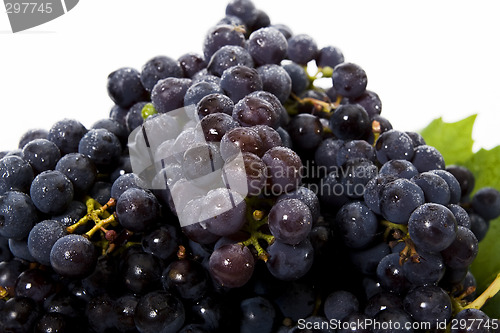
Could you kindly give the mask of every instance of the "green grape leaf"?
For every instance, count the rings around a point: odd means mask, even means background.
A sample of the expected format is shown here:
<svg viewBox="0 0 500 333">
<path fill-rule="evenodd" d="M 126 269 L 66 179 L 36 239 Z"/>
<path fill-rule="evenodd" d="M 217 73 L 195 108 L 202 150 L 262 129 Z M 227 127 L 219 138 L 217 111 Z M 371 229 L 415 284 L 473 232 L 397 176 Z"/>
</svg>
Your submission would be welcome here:
<svg viewBox="0 0 500 333">
<path fill-rule="evenodd" d="M 479 244 L 479 253 L 471 267 L 471 270 L 477 281 L 478 285 L 478 291 L 483 291 L 494 279 L 500 270 L 500 258 L 498 255 L 500 252 L 500 218 L 490 222 L 490 228 L 486 236 Z M 475 175 L 476 182 L 474 191 L 489 186 L 500 190 L 500 154 L 500 145 L 490 150 L 481 149 L 463 164 Z M 494 298 L 487 302 L 485 307 L 483 308 L 491 318 L 500 318 L 500 295 L 497 294 Z"/>
<path fill-rule="evenodd" d="M 441 118 L 436 119 L 429 124 L 426 128 L 421 131 L 421 135 L 425 138 L 427 144 L 436 148 L 440 151 L 444 158 L 447 165 L 463 163 L 471 157 L 473 153 L 472 148 L 473 147 L 472 132 L 473 126 L 477 115 L 473 115 L 457 122 L 451 123 L 444 122 Z"/>
<path fill-rule="evenodd" d="M 472 136 L 472 130 L 476 115 L 473 115 L 460 121 L 453 123 L 446 123 L 440 118 L 433 121 L 421 132 L 427 144 L 436 147 L 442 154 L 447 165 L 456 164 L 467 167 L 474 174 L 476 182 L 474 192 L 484 187 L 493 187 L 500 190 L 500 145 L 490 150 L 481 149 L 473 154 L 472 147 L 473 143 Z M 500 218 L 490 222 L 490 228 L 485 238 L 480 242 L 478 255 L 470 268 L 477 282 L 477 295 L 484 291 L 500 271 Z M 487 302 L 483 309 L 491 318 L 500 318 L 500 293 Z"/>
</svg>

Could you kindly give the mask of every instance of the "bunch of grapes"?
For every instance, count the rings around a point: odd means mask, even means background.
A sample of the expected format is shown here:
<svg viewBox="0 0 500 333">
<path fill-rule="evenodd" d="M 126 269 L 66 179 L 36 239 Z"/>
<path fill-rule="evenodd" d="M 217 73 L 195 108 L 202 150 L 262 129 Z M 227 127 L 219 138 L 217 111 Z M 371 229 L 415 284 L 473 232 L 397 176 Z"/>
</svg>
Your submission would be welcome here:
<svg viewBox="0 0 500 333">
<path fill-rule="evenodd" d="M 159 55 L 146 62 L 140 71 L 133 68 L 120 68 L 108 75 L 107 91 L 114 104 L 108 118 L 97 121 L 90 129 L 72 118 L 59 121 L 48 130 L 31 130 L 21 138 L 18 149 L 0 154 L 0 332 L 321 332 L 395 332 L 440 331 L 440 323 L 460 322 L 450 332 L 494 332 L 498 323 L 478 309 L 485 301 L 476 298 L 476 282 L 469 269 L 492 220 L 500 216 L 500 192 L 490 187 L 474 191 L 474 175 L 465 167 L 445 164 L 442 155 L 415 132 L 397 131 L 381 114 L 382 102 L 376 93 L 367 89 L 367 75 L 361 66 L 346 61 L 337 46 L 318 47 L 311 35 L 295 34 L 284 24 L 272 24 L 267 14 L 247 0 L 231 0 L 224 16 L 205 36 L 202 54 L 188 53 L 176 59 Z M 378 321 L 379 327 L 359 324 Z M 328 78 L 327 89 L 318 83 Z"/>
</svg>

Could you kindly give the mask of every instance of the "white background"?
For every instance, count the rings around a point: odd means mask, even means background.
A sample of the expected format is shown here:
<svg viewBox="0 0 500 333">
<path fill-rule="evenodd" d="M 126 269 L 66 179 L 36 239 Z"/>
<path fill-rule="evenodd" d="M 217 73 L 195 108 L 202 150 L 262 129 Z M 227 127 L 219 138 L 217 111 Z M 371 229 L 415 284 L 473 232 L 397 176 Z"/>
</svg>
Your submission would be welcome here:
<svg viewBox="0 0 500 333">
<path fill-rule="evenodd" d="M 443 116 L 445 121 L 456 121 L 474 113 L 479 114 L 474 133 L 475 149 L 500 145 L 500 85 L 499 8 L 495 1 L 453 1 L 351 0 L 347 1 L 313 0 L 298 2 L 287 0 L 254 0 L 255 4 L 269 14 L 273 23 L 285 23 L 296 33 L 309 33 L 320 46 L 333 45 L 341 48 L 347 61 L 359 63 L 368 73 L 368 88 L 378 93 L 383 103 L 382 115 L 389 119 L 397 130 L 419 130 L 436 117 Z M 145 62 L 156 55 L 167 55 L 174 58 L 188 52 L 200 52 L 205 31 L 224 16 L 226 0 L 204 0 L 82 0 L 74 9 L 58 19 L 24 32 L 12 34 L 4 8 L 0 12 L 0 151 L 17 148 L 19 137 L 27 130 L 33 128 L 50 128 L 53 123 L 65 117 L 77 119 L 89 128 L 95 121 L 108 116 L 112 103 L 107 96 L 106 83 L 107 74 L 123 65 L 140 69 Z"/>
</svg>

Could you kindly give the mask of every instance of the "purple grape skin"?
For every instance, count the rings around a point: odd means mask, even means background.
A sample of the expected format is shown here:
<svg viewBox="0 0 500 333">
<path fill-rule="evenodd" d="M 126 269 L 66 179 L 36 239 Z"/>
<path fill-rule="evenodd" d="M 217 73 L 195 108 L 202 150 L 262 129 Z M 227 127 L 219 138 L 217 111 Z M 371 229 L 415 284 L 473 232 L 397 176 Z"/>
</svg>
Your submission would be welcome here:
<svg viewBox="0 0 500 333">
<path fill-rule="evenodd" d="M 301 184 L 301 172 L 303 165 L 299 156 L 292 149 L 279 146 L 269 149 L 262 158 L 263 162 L 268 166 L 268 175 L 270 176 L 271 190 L 275 193 L 280 194 L 294 189 Z"/>
<path fill-rule="evenodd" d="M 158 218 L 160 209 L 158 201 L 152 193 L 146 190 L 137 188 L 128 188 L 118 199 L 116 205 L 116 212 L 119 223 L 126 229 L 136 232 L 144 231 Z"/>
<path fill-rule="evenodd" d="M 223 246 L 213 252 L 209 261 L 209 271 L 213 278 L 221 285 L 228 288 L 236 288 L 241 287 L 249 281 L 254 271 L 254 258 L 248 247 L 238 244 L 232 244 Z"/>
<path fill-rule="evenodd" d="M 408 228 L 409 234 L 416 246 L 425 249 L 430 252 L 438 252 L 443 250 L 452 244 L 456 236 L 457 224 L 453 214 L 449 209 L 442 205 L 431 203 L 425 203 L 417 208 L 412 212 L 408 221 Z"/>
<path fill-rule="evenodd" d="M 50 253 L 50 263 L 55 272 L 62 276 L 74 278 L 81 278 L 91 273 L 96 265 L 97 261 L 97 252 L 92 242 L 87 238 L 81 235 L 69 234 L 58 239 L 53 246 Z"/>
<path fill-rule="evenodd" d="M 266 263 L 268 268 L 272 275 L 281 280 L 290 281 L 296 280 L 302 277 L 309 271 L 313 264 L 314 252 L 312 245 L 307 238 L 297 245 L 289 245 L 275 240 L 271 245 L 268 246 L 267 251 L 269 255 L 269 259 Z"/>
<path fill-rule="evenodd" d="M 65 226 L 60 222 L 52 220 L 46 220 L 36 224 L 30 232 L 28 238 L 28 248 L 32 256 L 40 263 L 47 266 L 50 266 L 50 252 L 52 247 L 57 240 L 67 234 Z"/>
<path fill-rule="evenodd" d="M 268 216 L 268 220 L 270 232 L 275 238 L 277 240 L 290 245 L 296 245 L 305 239 L 311 230 L 312 226 L 312 216 L 310 211 L 306 204 L 297 199 L 285 199 L 277 202 L 271 209 Z"/>
</svg>

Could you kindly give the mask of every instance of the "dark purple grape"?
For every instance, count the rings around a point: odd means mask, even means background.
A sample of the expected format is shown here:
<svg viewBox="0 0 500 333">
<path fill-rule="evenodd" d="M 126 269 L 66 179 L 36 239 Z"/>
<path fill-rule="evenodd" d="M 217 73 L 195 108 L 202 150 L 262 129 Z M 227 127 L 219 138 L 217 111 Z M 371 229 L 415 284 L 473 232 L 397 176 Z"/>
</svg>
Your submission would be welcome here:
<svg viewBox="0 0 500 333">
<path fill-rule="evenodd" d="M 200 122 L 197 126 L 197 130 L 200 126 L 203 132 L 206 142 L 219 142 L 227 132 L 236 128 L 239 127 L 238 122 L 229 115 L 225 113 L 216 112 L 218 113 L 209 114 L 203 117 Z"/>
<path fill-rule="evenodd" d="M 179 295 L 183 299 L 196 300 L 204 296 L 207 290 L 208 281 L 205 270 L 201 264 L 193 260 L 184 259 L 175 261 L 168 266 L 163 272 L 161 277 L 164 289 L 171 292 Z"/>
<path fill-rule="evenodd" d="M 120 332 L 136 332 L 136 327 L 134 317 L 137 305 L 139 300 L 135 296 L 129 295 L 125 295 L 117 299 L 114 303 L 114 311 L 115 315 L 113 316 L 115 319 L 113 326 Z"/>
<path fill-rule="evenodd" d="M 231 159 L 237 155 L 241 153 L 248 152 L 252 153 L 260 157 L 264 154 L 263 144 L 261 139 L 257 132 L 251 128 L 247 127 L 237 127 L 225 133 L 220 142 L 220 153 L 223 159 L 227 161 Z"/>
<path fill-rule="evenodd" d="M 310 61 L 316 58 L 318 53 L 318 48 L 316 43 L 313 38 L 308 35 L 304 34 L 295 35 L 288 39 L 288 50 L 287 55 L 289 59 L 298 64 L 302 65 L 306 65 Z"/>
<path fill-rule="evenodd" d="M 184 106 L 184 96 L 186 92 L 192 83 L 191 79 L 181 78 L 176 78 L 171 77 L 160 80 L 154 87 L 151 94 L 151 99 L 154 106 L 158 113 L 166 113 L 173 110 L 181 108 Z"/>
<path fill-rule="evenodd" d="M 440 152 L 435 148 L 431 146 L 426 145 L 422 145 L 415 148 L 413 156 L 411 160 L 419 172 L 422 172 L 445 168 L 445 164 L 444 159 Z"/>
<path fill-rule="evenodd" d="M 103 294 L 98 296 L 91 298 L 86 306 L 86 315 L 90 327 L 94 332 L 98 332 L 103 333 L 110 330 L 114 327 L 115 318 L 114 305 L 115 307 L 114 301 L 108 294 Z"/>
<path fill-rule="evenodd" d="M 378 95 L 374 92 L 369 90 L 364 90 L 366 91 L 356 98 L 350 98 L 348 102 L 351 104 L 357 104 L 362 106 L 368 114 L 371 120 L 376 120 L 376 116 L 380 115 L 382 110 L 382 103 Z"/>
<path fill-rule="evenodd" d="M 242 316 L 240 330 L 241 333 L 249 333 L 257 331 L 263 333 L 272 333 L 276 316 L 276 311 L 272 303 L 267 299 L 258 295 L 257 297 L 248 298 L 243 300 L 240 305 Z"/>
<path fill-rule="evenodd" d="M 447 208 L 445 206 L 433 203 L 425 203 L 413 211 L 408 221 L 408 229 L 410 237 L 417 247 L 424 249 L 430 252 L 438 252 L 444 250 L 452 244 L 456 237 L 457 224 L 452 212 Z"/>
<path fill-rule="evenodd" d="M 266 263 L 269 270 L 273 276 L 280 280 L 290 281 L 299 279 L 307 273 L 312 267 L 314 256 L 314 251 L 312 245 L 307 238 L 297 245 L 289 245 L 276 240 L 272 244 L 268 246 L 267 251 L 269 255 L 269 259 Z"/>
<path fill-rule="evenodd" d="M 23 159 L 29 162 L 35 173 L 39 173 L 47 170 L 54 169 L 56 164 L 60 158 L 61 154 L 59 149 L 53 142 L 46 139 L 36 139 L 31 141 L 25 145 L 22 151 Z"/>
<path fill-rule="evenodd" d="M 118 122 L 123 126 L 127 127 L 126 120 L 126 116 L 128 112 L 128 108 L 123 108 L 117 105 L 114 105 L 111 109 L 109 114 L 109 118 L 114 120 Z"/>
<path fill-rule="evenodd" d="M 171 77 L 181 78 L 184 76 L 183 69 L 178 61 L 166 56 L 156 56 L 145 63 L 142 69 L 140 76 L 141 83 L 148 92 L 151 92 L 158 81 L 166 78 Z"/>
<path fill-rule="evenodd" d="M 155 290 L 156 288 L 160 286 L 161 276 L 161 270 L 160 261 L 154 255 L 139 252 L 128 255 L 123 261 L 120 273 L 125 288 L 135 294 L 143 294 L 147 292 Z"/>
<path fill-rule="evenodd" d="M 18 191 L 27 193 L 34 178 L 34 172 L 31 166 L 28 162 L 17 156 L 6 156 L 0 160 L 0 195 L 8 191 Z"/>
<path fill-rule="evenodd" d="M 367 77 L 366 73 L 359 65 L 352 63 L 348 62 L 344 62 L 336 66 L 333 71 L 332 76 L 333 86 L 336 90 L 338 94 L 344 97 L 353 98 L 357 98 L 361 96 L 365 91 L 367 84 Z"/>
<path fill-rule="evenodd" d="M 390 247 L 384 242 L 380 242 L 375 245 L 368 248 L 364 248 L 360 250 L 351 251 L 349 257 L 354 267 L 362 273 L 366 275 L 375 275 L 377 267 L 380 261 L 387 255 L 391 253 Z"/>
<path fill-rule="evenodd" d="M 221 236 L 228 236 L 234 234 L 242 228 L 246 221 L 246 203 L 241 195 L 237 192 L 231 189 L 223 188 L 218 188 L 209 191 L 203 199 L 203 209 L 200 215 L 200 220 L 206 225 L 206 229 L 211 233 Z"/>
<path fill-rule="evenodd" d="M 301 174 L 303 165 L 297 153 L 288 148 L 278 146 L 270 149 L 265 153 L 262 159 L 268 168 L 268 173 L 270 180 L 271 192 L 274 194 L 281 194 L 285 192 L 291 191 L 301 184 Z"/>
<path fill-rule="evenodd" d="M 167 260 L 173 258 L 176 253 L 178 249 L 179 243 L 179 235 L 176 228 L 173 226 L 168 224 L 160 227 L 143 236 L 142 239 L 142 245 L 144 252 L 149 253 L 163 260 Z"/>
<path fill-rule="evenodd" d="M 438 203 L 438 204 L 447 205 L 450 201 L 451 196 L 449 187 L 446 181 L 441 177 L 433 173 L 429 172 L 423 172 L 411 178 L 411 181 L 415 183 L 423 190 L 426 203 L 427 202 Z"/>
<path fill-rule="evenodd" d="M 55 242 L 60 238 L 67 234 L 65 226 L 60 222 L 52 220 L 46 220 L 36 224 L 29 233 L 28 240 L 28 248 L 30 253 L 36 261 L 46 266 L 50 266 L 50 252 Z"/>
<path fill-rule="evenodd" d="M 231 188 L 242 195 L 247 194 L 251 196 L 256 196 L 260 194 L 267 182 L 267 168 L 262 159 L 252 153 L 246 152 L 242 154 L 242 159 L 236 158 L 230 161 L 226 162 L 223 168 L 225 182 L 232 185 Z M 246 188 L 239 189 L 239 186 L 242 186 L 246 184 Z M 246 177 L 246 181 L 242 179 L 243 175 Z M 235 188 L 234 185 L 238 187 Z"/>
<path fill-rule="evenodd" d="M 334 112 L 330 119 L 330 127 L 333 133 L 337 138 L 345 140 L 355 140 L 364 138 L 371 129 L 371 123 L 368 115 L 362 106 L 355 104 L 340 105 Z"/>
<path fill-rule="evenodd" d="M 346 317 L 351 314 L 359 311 L 359 302 L 356 296 L 350 292 L 343 290 L 339 290 L 330 294 L 326 297 L 324 305 L 324 309 L 325 315 L 328 320 L 337 320 L 341 321 Z"/>
<path fill-rule="evenodd" d="M 32 200 L 37 209 L 44 213 L 56 215 L 64 212 L 73 199 L 74 193 L 74 189 L 70 180 L 62 172 L 49 170 L 50 171 L 45 171 L 36 176 L 31 185 L 30 194 Z"/>
<path fill-rule="evenodd" d="M 345 205 L 340 209 L 336 216 L 335 225 L 344 244 L 350 248 L 360 248 L 364 247 L 373 241 L 377 235 L 378 224 L 378 220 L 375 214 L 362 202 L 356 201 Z"/>
<path fill-rule="evenodd" d="M 55 272 L 63 276 L 76 278 L 86 276 L 92 272 L 97 262 L 97 252 L 91 241 L 86 237 L 79 235 L 70 234 L 58 239 L 52 248 L 50 254 L 50 259 L 51 265 Z"/>
<path fill-rule="evenodd" d="M 403 309 L 403 301 L 400 296 L 394 293 L 385 291 L 381 291 L 368 299 L 365 306 L 364 311 L 365 314 L 371 317 L 375 317 L 379 313 L 384 310 L 389 309 Z"/>
<path fill-rule="evenodd" d="M 298 114 L 297 116 L 293 117 L 289 124 L 287 128 L 295 148 L 306 151 L 316 149 L 322 141 L 323 137 L 323 127 L 318 117 L 308 114 Z"/>
<path fill-rule="evenodd" d="M 312 216 L 310 211 L 306 204 L 297 199 L 285 199 L 277 202 L 270 211 L 268 217 L 269 228 L 271 233 L 275 238 L 277 240 L 287 244 L 294 245 L 298 244 L 306 238 L 311 230 L 312 226 Z"/>
<path fill-rule="evenodd" d="M 255 62 L 258 66 L 266 64 L 280 64 L 281 60 L 286 56 L 288 45 L 285 37 L 278 29 L 271 27 L 266 28 L 262 28 L 253 32 L 249 37 L 248 42 L 248 50 Z"/>
<path fill-rule="evenodd" d="M 447 205 L 447 207 L 453 214 L 457 222 L 457 226 L 462 226 L 471 229 L 471 220 L 468 213 L 467 212 L 463 207 L 457 204 L 449 204 L 451 205 Z"/>
<path fill-rule="evenodd" d="M 142 116 L 142 111 L 145 105 L 149 103 L 145 102 L 137 102 L 139 103 L 135 103 L 132 107 L 130 107 L 125 118 L 126 125 L 128 132 L 132 132 L 135 129 L 140 126 L 144 123 L 144 119 Z"/>
<path fill-rule="evenodd" d="M 344 57 L 342 51 L 338 47 L 332 46 L 326 46 L 321 49 L 318 53 L 316 59 L 316 63 L 318 67 L 331 67 L 332 69 L 339 64 L 344 63 Z"/>
<path fill-rule="evenodd" d="M 48 137 L 48 131 L 44 129 L 30 129 L 22 135 L 19 141 L 18 147 L 19 149 L 23 149 L 26 144 L 33 140 L 38 139 L 47 139 Z"/>
<path fill-rule="evenodd" d="M 439 176 L 445 180 L 449 188 L 450 192 L 450 204 L 458 204 L 461 198 L 461 190 L 460 185 L 457 179 L 449 172 L 445 170 L 432 170 L 428 172 L 430 172 Z"/>
<path fill-rule="evenodd" d="M 443 278 L 445 271 L 445 267 L 442 256 L 438 253 L 431 253 L 420 250 L 418 252 L 418 258 L 408 258 L 404 263 L 402 269 L 403 269 L 403 273 L 410 283 L 415 286 L 419 286 L 429 284 L 436 284 Z"/>
<path fill-rule="evenodd" d="M 228 288 L 236 288 L 241 287 L 249 281 L 254 271 L 254 259 L 252 254 L 248 247 L 238 244 L 232 244 L 220 247 L 212 253 L 209 263 L 210 273 L 213 278 L 221 285 Z"/>
<path fill-rule="evenodd" d="M 420 187 L 414 183 L 404 178 L 399 178 L 383 185 L 379 195 L 380 201 L 380 210 L 383 217 L 393 223 L 407 224 L 410 215 L 416 208 L 425 203 L 424 193 Z"/>
<path fill-rule="evenodd" d="M 310 83 L 309 79 L 306 72 L 303 67 L 296 63 L 292 62 L 283 65 L 282 67 L 286 70 L 289 75 L 292 82 L 291 85 L 291 89 L 294 94 L 299 95 L 306 90 Z"/>
<path fill-rule="evenodd" d="M 29 232 L 38 221 L 38 215 L 35 206 L 29 196 L 23 193 L 14 191 L 9 191 L 0 196 L 0 236 L 12 239 L 20 240 L 28 236 Z"/>
<path fill-rule="evenodd" d="M 227 4 L 225 14 L 228 15 L 235 16 L 241 19 L 244 24 L 248 26 L 256 22 L 257 16 L 256 9 L 252 1 L 248 0 L 232 0 Z"/>
<path fill-rule="evenodd" d="M 34 328 L 34 333 L 50 333 L 55 332 L 66 333 L 73 332 L 73 328 L 72 328 L 70 323 L 70 319 L 62 314 L 58 313 L 45 313 L 37 322 Z"/>
<path fill-rule="evenodd" d="M 224 46 L 230 45 L 243 47 L 245 44 L 245 38 L 241 30 L 236 27 L 228 25 L 218 25 L 209 29 L 205 37 L 203 45 L 203 51 L 204 57 L 207 61 L 210 60 L 214 53 Z"/>
<path fill-rule="evenodd" d="M 72 182 L 75 193 L 79 194 L 83 194 L 88 192 L 94 184 L 97 178 L 97 170 L 93 161 L 88 156 L 78 153 L 70 153 L 62 157 L 57 163 L 54 170 L 61 172 Z"/>
<path fill-rule="evenodd" d="M 54 292 L 55 284 L 53 280 L 52 280 L 48 271 L 36 268 L 32 269 L 29 269 L 21 273 L 17 279 L 14 288 L 15 295 L 18 297 L 28 297 L 34 300 L 39 303 L 41 302 Z"/>
<path fill-rule="evenodd" d="M 83 155 L 87 156 L 94 164 L 99 171 L 108 171 L 114 168 L 120 157 L 122 148 L 120 141 L 116 135 L 105 129 L 91 129 L 84 135 L 79 144 L 78 152 Z"/>
<path fill-rule="evenodd" d="M 6 301 L 2 309 L 0 309 L 0 329 L 5 332 L 21 333 L 26 332 L 31 332 L 33 327 L 35 324 L 40 313 L 40 311 L 35 301 L 27 297 L 14 297 Z"/>
<path fill-rule="evenodd" d="M 394 130 L 390 130 L 381 134 L 377 141 L 375 146 L 377 158 L 380 163 L 385 163 L 390 160 L 409 160 L 411 161 L 414 155 L 414 147 L 411 139 L 406 133 Z"/>
<path fill-rule="evenodd" d="M 262 81 L 263 86 L 263 90 L 271 93 L 277 97 L 281 103 L 285 103 L 288 99 L 291 93 L 292 81 L 287 71 L 282 67 L 278 65 L 274 64 L 266 64 L 268 65 L 263 65 L 257 68 L 257 71 Z"/>
<path fill-rule="evenodd" d="M 237 102 L 234 107 L 232 114 L 233 119 L 239 123 L 242 126 L 266 125 L 275 128 L 279 125 L 280 114 L 277 111 L 272 104 L 265 100 L 256 96 L 246 96 Z"/>
<path fill-rule="evenodd" d="M 200 118 L 201 119 L 206 116 L 210 114 L 217 113 L 224 113 L 232 116 L 234 105 L 233 101 L 227 96 L 223 94 L 219 93 L 214 93 L 203 97 L 198 103 L 196 107 L 197 107 L 197 112 Z"/>
<path fill-rule="evenodd" d="M 214 53 L 209 62 L 207 66 L 207 70 L 209 74 L 221 77 L 225 71 L 231 67 L 239 65 L 249 67 L 253 67 L 254 65 L 253 59 L 246 49 L 240 46 L 228 45 L 222 47 Z"/>
<path fill-rule="evenodd" d="M 443 257 L 444 262 L 446 266 L 455 269 L 459 269 L 466 268 L 472 264 L 478 253 L 478 241 L 477 239 L 471 230 L 461 226 L 458 226 L 456 232 L 456 237 L 454 241 L 445 249 L 441 253 Z"/>
<path fill-rule="evenodd" d="M 282 141 L 280 136 L 278 132 L 274 129 L 273 128 L 266 125 L 256 125 L 251 128 L 256 131 L 262 140 L 264 147 L 263 149 L 265 153 L 266 151 L 274 147 L 280 146 L 282 145 Z"/>
<path fill-rule="evenodd" d="M 143 180 L 133 173 L 128 173 L 119 177 L 112 185 L 110 193 L 110 197 L 115 198 L 117 201 L 123 193 L 127 190 L 131 188 L 138 188 L 142 189 L 146 187 L 146 185 Z M 107 200 L 109 200 L 109 196 L 108 198 Z"/>
<path fill-rule="evenodd" d="M 500 216 L 500 192 L 494 188 L 490 187 L 485 187 L 477 191 L 472 198 L 472 207 L 476 213 L 486 220 L 492 220 Z"/>
<path fill-rule="evenodd" d="M 119 122 L 109 118 L 105 118 L 107 119 L 102 119 L 96 122 L 92 125 L 92 129 L 105 129 L 114 134 L 120 141 L 123 146 L 126 146 L 128 138 L 129 133 L 128 128 Z M 141 117 L 142 119 L 142 114 Z"/>
<path fill-rule="evenodd" d="M 108 75 L 107 86 L 108 95 L 112 99 L 114 103 L 124 108 L 128 108 L 137 102 L 146 100 L 148 96 L 147 92 L 144 88 L 141 81 L 141 74 L 135 69 L 127 67 L 125 68 L 121 68 L 113 72 Z"/>
<path fill-rule="evenodd" d="M 469 309 L 464 309 L 455 315 L 452 326 L 450 332 L 453 333 L 470 333 L 489 332 L 493 332 L 497 330 L 493 327 L 497 325 L 496 320 L 495 322 L 481 310 L 473 308 L 467 308 Z"/>
<path fill-rule="evenodd" d="M 436 328 L 437 323 L 447 322 L 450 320 L 452 313 L 452 306 L 450 298 L 446 292 L 439 287 L 432 285 L 428 285 L 415 288 L 409 292 L 404 299 L 404 308 L 412 317 L 416 322 L 429 322 L 432 328 Z"/>
<path fill-rule="evenodd" d="M 383 164 L 379 171 L 379 176 L 392 176 L 400 178 L 411 179 L 413 177 L 418 175 L 418 171 L 415 167 L 410 161 L 404 160 L 389 160 Z"/>
<path fill-rule="evenodd" d="M 185 94 L 184 99 L 184 106 L 188 106 L 193 105 L 194 108 L 199 102 L 202 98 L 208 95 L 217 93 L 222 94 L 223 92 L 219 85 L 215 83 L 201 81 L 203 82 L 194 83 L 189 87 Z"/>
<path fill-rule="evenodd" d="M 186 53 L 178 58 L 178 61 L 183 71 L 184 77 L 191 78 L 198 72 L 203 69 L 207 67 L 207 63 L 202 56 L 195 53 Z"/>
<path fill-rule="evenodd" d="M 146 190 L 137 188 L 128 188 L 118 199 L 116 205 L 116 212 L 119 223 L 126 229 L 136 232 L 144 231 L 159 217 L 160 209 L 157 198 L 150 192 Z"/>
<path fill-rule="evenodd" d="M 464 167 L 455 165 L 451 165 L 446 167 L 446 171 L 450 172 L 458 181 L 460 185 L 461 191 L 461 197 L 465 197 L 469 195 L 473 191 L 475 184 L 475 180 L 474 176 L 471 171 Z"/>
<path fill-rule="evenodd" d="M 263 83 L 257 71 L 253 68 L 243 65 L 238 64 L 227 69 L 222 73 L 220 86 L 235 104 L 241 99 L 252 92 L 262 90 L 263 88 Z"/>
</svg>

